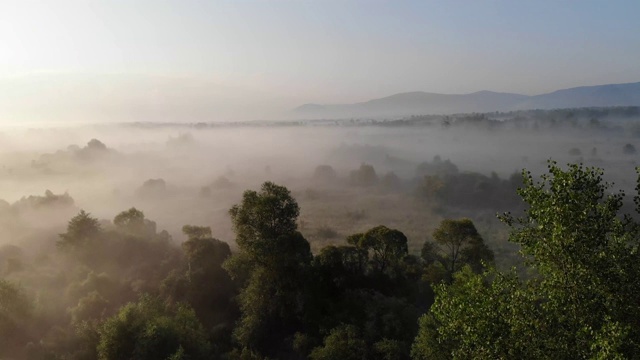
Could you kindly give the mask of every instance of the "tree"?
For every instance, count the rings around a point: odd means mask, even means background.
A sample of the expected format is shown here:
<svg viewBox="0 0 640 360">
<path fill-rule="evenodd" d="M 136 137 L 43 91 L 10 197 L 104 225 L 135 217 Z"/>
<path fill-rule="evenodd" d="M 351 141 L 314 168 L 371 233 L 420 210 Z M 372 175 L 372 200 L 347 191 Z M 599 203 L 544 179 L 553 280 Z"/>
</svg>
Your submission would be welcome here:
<svg viewBox="0 0 640 360">
<path fill-rule="evenodd" d="M 130 208 L 129 210 L 123 211 L 114 218 L 113 222 L 117 227 L 124 228 L 135 228 L 139 227 L 144 226 L 144 221 L 145 217 L 143 212 L 134 208 Z"/>
<path fill-rule="evenodd" d="M 378 181 L 378 177 L 375 170 L 373 166 L 368 164 L 363 163 L 358 170 L 351 171 L 350 176 L 350 180 L 351 184 L 358 186 L 371 186 L 375 185 Z"/>
<path fill-rule="evenodd" d="M 320 165 L 315 168 L 314 172 L 313 177 L 316 181 L 327 183 L 334 182 L 337 178 L 337 174 L 333 167 L 329 165 Z"/>
<path fill-rule="evenodd" d="M 558 351 L 574 352 L 586 356 L 595 356 L 595 347 L 601 347 L 604 334 L 617 329 L 616 335 L 625 338 L 624 345 L 615 351 L 623 354 L 638 353 L 640 349 L 640 310 L 634 303 L 640 290 L 640 285 L 636 280 L 640 273 L 639 251 L 640 227 L 628 214 L 618 214 L 623 206 L 624 192 L 610 193 L 611 184 L 603 182 L 603 170 L 574 164 L 563 170 L 554 162 L 549 162 L 549 174 L 543 175 L 540 182 L 535 182 L 529 172 L 524 175 L 524 187 L 518 192 L 530 207 L 523 218 L 516 218 L 506 215 L 501 218 L 512 228 L 510 240 L 521 245 L 522 253 L 530 259 L 529 263 L 541 276 L 539 291 L 547 297 L 543 307 L 558 321 L 553 334 Z M 633 200 L 640 206 L 640 195 Z M 612 336 L 609 345 L 617 343 Z"/>
<path fill-rule="evenodd" d="M 274 239 L 279 236 L 292 233 L 297 230 L 296 221 L 300 211 L 297 203 L 286 187 L 277 185 L 271 182 L 265 182 L 259 192 L 248 190 L 244 192 L 241 203 L 233 206 L 229 211 L 238 244 L 243 250 L 248 250 L 251 246 L 256 245 L 265 240 Z"/>
<path fill-rule="evenodd" d="M 194 239 L 202 239 L 211 238 L 212 234 L 211 228 L 207 227 L 188 225 L 184 225 L 182 228 L 182 232 L 187 236 L 189 240 Z"/>
<path fill-rule="evenodd" d="M 371 253 L 371 264 L 373 272 L 383 273 L 390 267 L 397 266 L 402 259 L 408 254 L 407 238 L 403 233 L 395 229 L 390 229 L 385 226 L 381 225 L 369 230 L 363 234 L 358 234 L 350 236 L 347 240 L 348 243 L 366 251 Z"/>
<path fill-rule="evenodd" d="M 81 210 L 78 215 L 74 216 L 68 223 L 66 232 L 59 235 L 60 240 L 58 240 L 56 245 L 60 248 L 66 249 L 67 248 L 79 248 L 96 239 L 101 234 L 101 227 L 98 219 L 91 217 L 89 213 Z"/>
<path fill-rule="evenodd" d="M 418 190 L 421 195 L 428 200 L 435 200 L 441 198 L 443 188 L 445 187 L 444 181 L 437 175 L 425 175 L 423 178 Z"/>
<path fill-rule="evenodd" d="M 175 306 L 169 305 L 156 298 L 145 295 L 137 302 L 128 304 L 121 308 L 117 314 L 106 320 L 99 332 L 98 354 L 100 359 L 108 360 L 113 359 L 186 359 L 208 359 L 212 357 L 211 348 L 204 330 L 193 311 L 189 306 L 182 304 Z"/>
<path fill-rule="evenodd" d="M 435 286 L 436 299 L 429 312 L 419 318 L 419 331 L 412 348 L 412 358 L 417 360 L 446 359 L 516 359 L 527 358 L 532 359 L 541 358 L 547 345 L 535 331 L 542 331 L 544 319 L 537 310 L 535 293 L 527 290 L 513 273 L 502 274 L 492 271 L 477 275 L 466 266 L 454 275 L 454 281 L 450 285 L 442 283 Z"/>
<path fill-rule="evenodd" d="M 266 252 L 260 261 L 252 261 L 253 270 L 246 285 L 241 289 L 238 299 L 241 312 L 241 318 L 235 329 L 234 333 L 240 344 L 258 351 L 263 354 L 273 356 L 280 352 L 288 350 L 282 342 L 286 337 L 295 333 L 300 326 L 305 306 L 304 299 L 305 281 L 308 267 L 312 257 L 308 243 L 298 232 L 282 236 L 274 240 L 270 251 Z"/>
<path fill-rule="evenodd" d="M 393 172 L 387 172 L 381 179 L 381 183 L 385 188 L 390 189 L 397 189 L 401 186 L 402 182 L 402 180 Z"/>
<path fill-rule="evenodd" d="M 357 327 L 350 325 L 344 325 L 333 329 L 329 335 L 325 338 L 323 346 L 315 348 L 308 357 L 313 360 L 331 360 L 335 359 L 354 360 L 365 360 L 369 358 L 367 343 L 362 337 Z"/>
<path fill-rule="evenodd" d="M 228 334 L 237 315 L 237 311 L 231 300 L 236 294 L 236 289 L 228 273 L 222 268 L 222 264 L 232 255 L 228 244 L 217 239 L 211 238 L 211 228 L 185 225 L 182 231 L 190 237 L 182 244 L 182 248 L 186 265 L 186 271 L 174 270 L 163 282 L 161 288 L 163 295 L 174 301 L 183 301 L 190 304 L 207 330 L 215 330 L 215 336 L 224 331 Z"/>
<path fill-rule="evenodd" d="M 22 347 L 28 339 L 27 328 L 27 323 L 32 311 L 31 303 L 20 287 L 6 280 L 0 279 L 0 357 L 14 358 L 19 356 Z"/>
<path fill-rule="evenodd" d="M 230 211 L 239 251 L 223 264 L 231 276 L 237 280 L 241 289 L 238 298 L 241 316 L 234 333 L 236 340 L 244 347 L 262 354 L 272 356 L 283 356 L 278 354 L 290 352 L 291 348 L 283 340 L 295 333 L 300 326 L 304 305 L 305 276 L 312 257 L 309 244 L 297 230 L 296 222 L 299 211 L 298 205 L 287 188 L 266 181 L 259 192 L 249 190 L 245 192 L 241 203 L 233 206 Z"/>
<path fill-rule="evenodd" d="M 96 151 L 106 151 L 107 149 L 106 145 L 97 139 L 93 138 L 95 139 L 91 139 L 87 144 L 86 148 Z"/>
<path fill-rule="evenodd" d="M 527 264 L 535 271 L 534 276 L 521 281 L 513 272 L 504 274 L 496 271 L 474 274 L 469 267 L 455 276 L 451 287 L 443 284 L 436 287 L 436 300 L 429 312 L 421 318 L 419 335 L 413 345 L 413 354 L 415 359 L 462 358 L 610 358 L 615 359 L 632 358 L 640 352 L 640 310 L 637 305 L 637 295 L 640 291 L 637 279 L 640 274 L 640 226 L 631 216 L 618 213 L 623 205 L 624 192 L 609 193 L 610 185 L 602 181 L 603 170 L 570 164 L 566 171 L 550 161 L 549 173 L 542 176 L 540 181 L 535 181 L 529 172 L 523 172 L 524 186 L 518 193 L 529 206 L 523 217 L 516 217 L 506 214 L 500 218 L 512 228 L 509 240 L 520 245 Z M 640 194 L 634 199 L 640 211 Z"/>
<path fill-rule="evenodd" d="M 194 307 L 202 319 L 206 319 L 206 324 L 211 326 L 226 322 L 236 313 L 230 309 L 230 298 L 235 295 L 235 288 L 229 275 L 222 267 L 223 263 L 232 255 L 228 244 L 218 239 L 210 238 L 195 237 L 188 240 L 182 246 L 188 266 L 187 277 L 188 283 L 187 299 Z"/>
<path fill-rule="evenodd" d="M 150 235 L 155 235 L 155 223 L 146 220 L 143 212 L 134 207 L 127 210 L 123 211 L 116 216 L 113 221 L 117 228 L 126 233 L 139 236 Z"/>
<path fill-rule="evenodd" d="M 446 270 L 448 279 L 465 265 L 469 265 L 477 272 L 483 268 L 482 262 L 493 263 L 493 253 L 487 246 L 470 219 L 463 219 L 457 220 L 449 219 L 445 219 L 433 233 L 433 237 L 437 243 L 425 243 L 421 254 L 427 263 L 433 263 L 437 261 Z"/>
</svg>

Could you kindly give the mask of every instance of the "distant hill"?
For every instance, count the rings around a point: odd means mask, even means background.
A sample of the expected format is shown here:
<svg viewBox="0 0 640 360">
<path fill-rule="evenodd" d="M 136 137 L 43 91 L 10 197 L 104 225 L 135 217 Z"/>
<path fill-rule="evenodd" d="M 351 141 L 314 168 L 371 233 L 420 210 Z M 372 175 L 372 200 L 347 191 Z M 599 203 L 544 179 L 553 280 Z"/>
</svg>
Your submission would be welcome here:
<svg viewBox="0 0 640 360">
<path fill-rule="evenodd" d="M 624 106 L 640 106 L 640 82 L 634 83 L 577 87 L 534 96 L 486 91 L 481 91 L 469 94 L 444 94 L 421 92 L 410 92 L 397 94 L 365 102 L 350 104 L 307 104 L 300 106 L 293 110 L 294 115 L 301 118 L 334 118 L 369 117 L 374 118 L 429 114 L 444 114 L 478 112 L 508 111 L 515 110 L 587 107 Z"/>
</svg>

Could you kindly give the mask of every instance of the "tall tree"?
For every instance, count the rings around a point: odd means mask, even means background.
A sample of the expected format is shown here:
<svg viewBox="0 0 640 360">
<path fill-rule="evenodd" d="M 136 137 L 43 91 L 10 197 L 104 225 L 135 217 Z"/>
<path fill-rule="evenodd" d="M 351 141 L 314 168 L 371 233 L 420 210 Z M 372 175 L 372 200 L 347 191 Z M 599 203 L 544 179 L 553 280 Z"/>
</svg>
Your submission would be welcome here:
<svg viewBox="0 0 640 360">
<path fill-rule="evenodd" d="M 130 208 L 129 210 L 123 211 L 116 216 L 113 221 L 117 228 L 126 233 L 138 236 L 155 235 L 155 223 L 154 223 L 146 219 L 143 212 L 135 208 Z"/>
<path fill-rule="evenodd" d="M 405 235 L 398 230 L 389 228 L 385 226 L 381 225 L 370 229 L 363 234 L 356 234 L 348 237 L 347 242 L 370 254 L 371 259 L 370 261 L 373 272 L 383 273 L 390 268 L 397 267 L 402 260 L 408 253 L 407 239 Z"/>
<path fill-rule="evenodd" d="M 241 346 L 264 355 L 277 356 L 283 352 L 290 351 L 290 346 L 284 343 L 284 339 L 294 334 L 300 324 L 304 306 L 304 281 L 306 272 L 312 258 L 308 242 L 297 230 L 296 220 L 299 214 L 299 206 L 287 188 L 267 181 L 258 192 L 250 190 L 245 191 L 241 203 L 233 206 L 229 212 L 231 216 L 239 251 L 225 263 L 225 267 L 233 278 L 238 281 L 241 288 L 238 300 L 242 316 L 233 334 Z"/>
<path fill-rule="evenodd" d="M 59 235 L 60 239 L 56 242 L 59 248 L 79 248 L 96 239 L 101 232 L 101 227 L 99 221 L 95 218 L 91 217 L 91 214 L 82 210 L 68 222 L 67 229 L 65 233 Z"/>
<path fill-rule="evenodd" d="M 453 274 L 461 269 L 464 265 L 468 265 L 477 272 L 481 271 L 483 261 L 489 264 L 493 262 L 494 258 L 493 253 L 487 246 L 471 220 L 465 218 L 457 220 L 451 219 L 446 219 L 442 221 L 438 228 L 434 231 L 433 236 L 435 243 L 427 242 L 424 244 L 421 255 L 427 264 L 439 263 L 445 270 L 447 279 L 451 280 Z"/>
<path fill-rule="evenodd" d="M 244 192 L 241 203 L 233 206 L 229 211 L 236 236 L 236 241 L 243 251 L 249 251 L 253 245 L 259 246 L 263 240 L 275 239 L 279 236 L 294 233 L 297 229 L 296 221 L 300 211 L 297 203 L 286 187 L 277 185 L 271 182 L 264 182 L 259 192 L 248 190 Z"/>
<path fill-rule="evenodd" d="M 520 244 L 525 260 L 536 272 L 533 277 L 522 281 L 514 275 L 491 272 L 475 275 L 468 269 L 456 276 L 452 286 L 441 285 L 436 288 L 436 301 L 429 312 L 421 318 L 419 334 L 413 346 L 413 354 L 415 359 L 448 358 L 554 358 L 563 359 L 602 358 L 613 359 L 632 358 L 640 353 L 640 309 L 637 305 L 640 283 L 636 280 L 640 275 L 640 226 L 628 215 L 620 215 L 624 193 L 609 193 L 610 185 L 602 181 L 602 170 L 570 164 L 566 171 L 550 161 L 549 173 L 542 176 L 540 181 L 535 181 L 529 172 L 524 172 L 524 187 L 518 192 L 529 206 L 523 217 L 515 218 L 508 214 L 501 217 L 512 229 L 510 241 Z M 640 209 L 640 195 L 634 198 Z"/>
</svg>

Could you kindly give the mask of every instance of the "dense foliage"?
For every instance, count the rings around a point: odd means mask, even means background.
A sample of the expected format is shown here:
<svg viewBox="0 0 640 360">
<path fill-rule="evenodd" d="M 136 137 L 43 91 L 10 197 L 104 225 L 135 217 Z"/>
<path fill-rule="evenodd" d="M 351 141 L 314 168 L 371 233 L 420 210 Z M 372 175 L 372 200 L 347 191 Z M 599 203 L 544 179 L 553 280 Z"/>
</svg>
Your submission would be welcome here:
<svg viewBox="0 0 640 360">
<path fill-rule="evenodd" d="M 548 173 L 538 180 L 525 171 L 519 194 L 528 206 L 522 215 L 505 214 L 500 217 L 511 229 L 510 240 L 520 246 L 525 267 L 504 272 L 494 269 L 495 256 L 469 218 L 444 219 L 423 245 L 421 254 L 410 253 L 407 237 L 399 230 L 379 225 L 313 252 L 308 240 L 298 231 L 300 207 L 288 188 L 266 181 L 258 191 L 246 190 L 240 201 L 229 210 L 237 248 L 213 237 L 210 227 L 186 225 L 182 229 L 187 239 L 178 247 L 135 207 L 117 214 L 111 222 L 98 220 L 83 210 L 69 220 L 66 231 L 51 241 L 63 262 L 51 257 L 41 259 L 40 278 L 50 277 L 37 288 L 23 288 L 20 283 L 0 279 L 0 358 L 61 359 L 393 359 L 630 358 L 640 353 L 639 260 L 640 225 L 632 215 L 623 215 L 624 193 L 611 193 L 599 169 L 571 165 L 565 170 L 550 162 Z M 446 195 L 444 180 L 462 176 L 452 164 L 435 159 L 421 167 L 425 181 L 422 194 L 429 197 Z M 369 186 L 379 180 L 365 163 L 351 178 L 355 186 Z M 319 181 L 333 181 L 332 169 L 324 166 L 315 171 Z M 502 180 L 486 178 L 484 192 Z M 14 264 L 11 271 L 20 272 L 20 266 Z M 6 254 L 18 251 L 3 247 Z M 507 182 L 511 189 L 516 178 Z"/>
<path fill-rule="evenodd" d="M 515 272 L 503 273 L 492 271 L 474 275 L 468 268 L 455 275 L 453 285 L 436 285 L 436 300 L 429 312 L 421 317 L 419 334 L 414 344 L 412 354 L 419 359 L 458 358 L 498 359 L 515 358 L 548 358 L 569 359 L 584 358 L 613 359 L 632 358 L 640 353 L 640 314 L 637 296 L 640 292 L 639 232 L 639 224 L 628 214 L 620 214 L 624 193 L 609 193 L 609 184 L 603 183 L 601 170 L 572 165 L 565 171 L 550 162 L 549 172 L 537 183 L 529 173 L 524 174 L 524 187 L 518 192 L 529 206 L 525 216 L 516 218 L 506 213 L 501 219 L 512 227 L 511 240 L 521 245 L 522 252 L 534 274 L 525 278 L 518 277 Z M 636 196 L 635 201 L 640 205 L 640 198 Z"/>
</svg>

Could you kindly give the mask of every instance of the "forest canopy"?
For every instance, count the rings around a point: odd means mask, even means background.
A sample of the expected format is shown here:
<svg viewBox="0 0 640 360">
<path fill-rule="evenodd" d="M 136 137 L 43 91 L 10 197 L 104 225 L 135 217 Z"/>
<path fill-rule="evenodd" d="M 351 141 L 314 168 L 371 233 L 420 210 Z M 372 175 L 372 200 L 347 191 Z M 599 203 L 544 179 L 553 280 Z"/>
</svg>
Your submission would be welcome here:
<svg viewBox="0 0 640 360">
<path fill-rule="evenodd" d="M 407 237 L 401 230 L 378 225 L 315 251 L 299 230 L 300 205 L 287 187 L 266 181 L 258 190 L 247 190 L 229 212 L 236 238 L 234 247 L 212 236 L 211 227 L 187 224 L 181 229 L 187 238 L 179 247 L 136 207 L 120 212 L 109 222 L 101 221 L 82 209 L 68 221 L 67 229 L 54 240 L 55 255 L 32 264 L 12 265 L 25 284 L 38 283 L 38 287 L 23 286 L 20 280 L 0 279 L 0 356 L 4 358 L 53 359 L 366 359 L 629 358 L 640 352 L 640 308 L 637 303 L 640 269 L 638 258 L 640 195 L 634 196 L 636 211 L 626 215 L 625 193 L 613 191 L 600 169 L 573 164 L 563 168 L 550 161 L 547 173 L 538 178 L 525 170 L 518 193 L 526 205 L 523 212 L 498 216 L 510 229 L 509 241 L 518 245 L 523 258 L 520 267 L 507 270 L 496 268 L 494 252 L 469 218 L 444 218 L 416 254 L 409 250 Z M 3 253 L 19 255 L 19 249 L 3 248 Z M 317 173 L 331 174 L 326 166 Z M 369 173 L 363 164 L 361 173 Z"/>
</svg>

